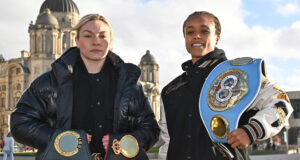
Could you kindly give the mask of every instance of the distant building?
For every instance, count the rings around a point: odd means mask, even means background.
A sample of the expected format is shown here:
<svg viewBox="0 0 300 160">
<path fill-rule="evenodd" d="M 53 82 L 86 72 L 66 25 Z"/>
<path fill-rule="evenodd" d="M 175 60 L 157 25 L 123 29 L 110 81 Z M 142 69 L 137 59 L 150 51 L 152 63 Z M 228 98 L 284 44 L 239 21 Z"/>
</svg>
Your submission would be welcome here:
<svg viewBox="0 0 300 160">
<path fill-rule="evenodd" d="M 160 104 L 159 77 L 159 66 L 156 61 L 154 57 L 151 54 L 149 50 L 147 50 L 146 53 L 141 59 L 139 66 L 141 70 L 141 75 L 139 80 L 140 82 L 143 86 L 144 92 L 145 94 L 148 98 L 153 110 L 157 120 L 157 122 L 160 118 Z"/>
<path fill-rule="evenodd" d="M 31 22 L 28 29 L 30 40 L 30 51 L 21 50 L 21 57 L 19 58 L 11 59 L 6 61 L 0 53 L 0 138 L 3 138 L 7 133 L 9 129 L 10 114 L 11 114 L 23 92 L 29 86 L 32 81 L 43 73 L 51 69 L 51 63 L 62 55 L 68 48 L 76 45 L 75 40 L 76 32 L 71 30 L 76 25 L 80 19 L 79 11 L 73 0 L 45 0 L 41 6 L 40 10 L 35 23 Z M 140 79 L 143 86 L 155 113 L 157 120 L 160 116 L 160 110 L 159 99 L 160 95 L 159 91 L 158 70 L 158 66 L 153 56 L 152 56 L 149 50 L 142 58 L 139 66 L 141 66 L 143 78 Z"/>
<path fill-rule="evenodd" d="M 290 127 L 288 131 L 288 140 L 290 145 L 300 145 L 300 91 L 289 91 L 291 92 L 287 92 L 287 93 L 289 97 L 294 110 L 291 117 L 289 121 Z"/>
</svg>

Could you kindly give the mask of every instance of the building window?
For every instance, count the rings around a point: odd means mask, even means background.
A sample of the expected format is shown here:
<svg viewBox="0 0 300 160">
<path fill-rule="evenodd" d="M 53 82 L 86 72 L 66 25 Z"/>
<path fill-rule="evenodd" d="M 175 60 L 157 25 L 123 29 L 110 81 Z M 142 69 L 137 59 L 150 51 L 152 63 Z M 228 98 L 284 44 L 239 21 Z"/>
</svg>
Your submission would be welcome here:
<svg viewBox="0 0 300 160">
<path fill-rule="evenodd" d="M 20 68 L 16 68 L 16 74 L 20 74 L 21 70 Z"/>
<path fill-rule="evenodd" d="M 294 117 L 295 119 L 299 119 L 300 117 L 300 99 L 291 99 L 291 103 L 293 107 L 294 111 L 293 110 Z"/>
<path fill-rule="evenodd" d="M 34 74 L 39 74 L 40 72 L 40 68 L 39 67 L 35 67 L 34 70 Z"/>
<path fill-rule="evenodd" d="M 17 90 L 21 90 L 21 84 L 17 84 L 16 87 Z"/>
<path fill-rule="evenodd" d="M 153 80 L 153 72 L 150 71 L 149 74 L 149 81 L 152 82 Z"/>
<path fill-rule="evenodd" d="M 63 41 L 62 45 L 63 49 L 66 49 L 67 48 L 66 39 L 67 41 L 66 36 L 64 33 L 63 37 Z"/>
<path fill-rule="evenodd" d="M 143 77 L 142 81 L 147 81 L 147 71 L 148 70 L 144 71 Z"/>
<path fill-rule="evenodd" d="M 4 85 L 2 85 L 1 89 L 2 87 L 2 91 L 6 91 L 6 86 Z"/>
<path fill-rule="evenodd" d="M 1 107 L 5 107 L 5 98 L 3 96 L 1 99 L 0 105 L 1 103 Z"/>
</svg>

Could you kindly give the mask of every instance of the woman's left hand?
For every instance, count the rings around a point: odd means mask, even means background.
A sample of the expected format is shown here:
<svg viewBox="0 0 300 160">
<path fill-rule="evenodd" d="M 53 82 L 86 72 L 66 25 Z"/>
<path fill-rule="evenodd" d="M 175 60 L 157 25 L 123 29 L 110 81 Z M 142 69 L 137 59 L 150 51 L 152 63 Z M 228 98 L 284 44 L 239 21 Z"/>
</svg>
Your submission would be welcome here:
<svg viewBox="0 0 300 160">
<path fill-rule="evenodd" d="M 106 134 L 102 139 L 103 146 L 105 150 L 107 150 L 109 143 L 109 134 Z"/>
<path fill-rule="evenodd" d="M 251 142 L 250 139 L 247 134 L 243 129 L 239 128 L 229 134 L 228 136 L 227 143 L 233 148 L 237 147 L 239 149 L 243 149 L 249 146 Z"/>
</svg>

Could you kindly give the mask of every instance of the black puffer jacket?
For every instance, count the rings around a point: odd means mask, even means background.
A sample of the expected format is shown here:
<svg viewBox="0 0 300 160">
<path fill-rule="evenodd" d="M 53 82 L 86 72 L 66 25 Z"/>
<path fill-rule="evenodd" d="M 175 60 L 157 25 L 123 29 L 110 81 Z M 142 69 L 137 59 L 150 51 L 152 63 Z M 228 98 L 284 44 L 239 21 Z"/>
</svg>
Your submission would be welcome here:
<svg viewBox="0 0 300 160">
<path fill-rule="evenodd" d="M 39 149 L 37 160 L 41 156 L 43 151 L 49 143 L 52 133 L 58 128 L 70 129 L 72 117 L 73 88 L 72 83 L 73 69 L 77 58 L 80 54 L 78 48 L 71 48 L 52 64 L 52 70 L 42 75 L 34 81 L 28 89 L 24 93 L 18 103 L 16 109 L 11 116 L 11 131 L 16 141 Z M 117 89 L 115 99 L 113 129 L 114 134 L 126 133 L 130 133 L 136 136 L 140 144 L 140 146 L 147 150 L 157 141 L 160 130 L 155 119 L 153 112 L 148 101 L 143 92 L 142 86 L 137 81 L 140 74 L 140 70 L 136 65 L 125 63 L 115 54 L 109 51 L 108 55 L 119 74 Z"/>
</svg>

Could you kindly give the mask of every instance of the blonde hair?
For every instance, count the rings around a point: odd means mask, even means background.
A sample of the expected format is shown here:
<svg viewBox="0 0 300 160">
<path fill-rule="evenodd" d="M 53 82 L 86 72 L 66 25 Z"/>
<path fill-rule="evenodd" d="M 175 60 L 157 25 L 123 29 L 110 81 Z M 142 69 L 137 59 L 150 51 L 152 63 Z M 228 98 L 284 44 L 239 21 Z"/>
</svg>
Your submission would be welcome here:
<svg viewBox="0 0 300 160">
<path fill-rule="evenodd" d="M 95 20 L 99 20 L 105 23 L 109 28 L 110 35 L 111 41 L 112 41 L 114 37 L 111 25 L 110 24 L 104 16 L 97 14 L 89 14 L 87 15 L 86 15 L 80 19 L 80 20 L 76 26 L 71 29 L 74 30 L 78 33 L 76 33 L 76 37 L 79 38 L 79 32 L 82 26 L 86 24 L 87 22 Z"/>
</svg>

